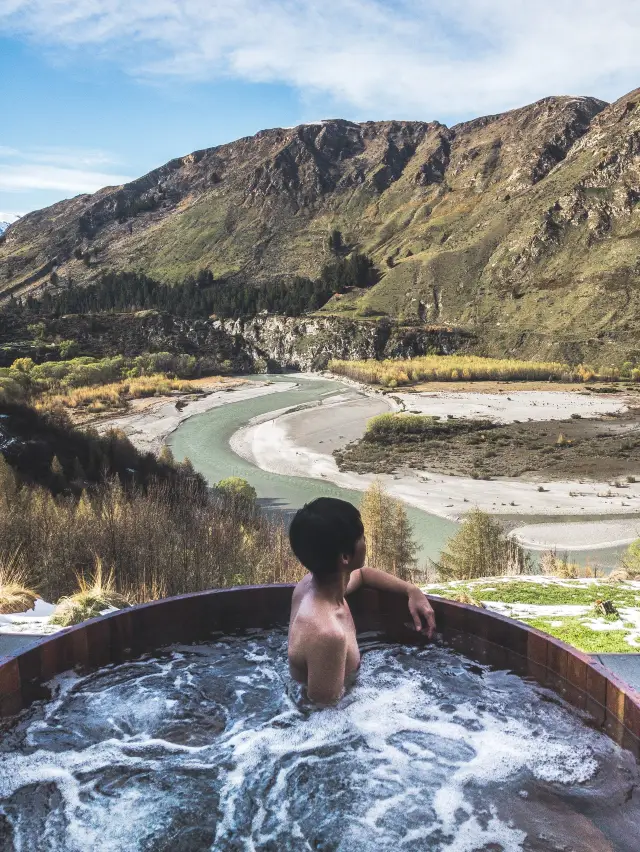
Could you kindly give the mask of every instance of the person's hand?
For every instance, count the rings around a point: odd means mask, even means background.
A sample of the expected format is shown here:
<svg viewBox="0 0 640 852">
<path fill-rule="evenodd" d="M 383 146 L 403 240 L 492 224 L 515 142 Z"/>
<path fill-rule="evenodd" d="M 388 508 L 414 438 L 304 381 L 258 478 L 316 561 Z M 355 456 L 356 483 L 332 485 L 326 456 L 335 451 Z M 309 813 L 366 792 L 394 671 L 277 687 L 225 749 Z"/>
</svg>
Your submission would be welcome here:
<svg viewBox="0 0 640 852">
<path fill-rule="evenodd" d="M 424 634 L 431 640 L 436 627 L 435 616 L 433 609 L 425 595 L 415 586 L 409 590 L 408 597 L 408 605 L 414 624 L 416 630 Z"/>
</svg>

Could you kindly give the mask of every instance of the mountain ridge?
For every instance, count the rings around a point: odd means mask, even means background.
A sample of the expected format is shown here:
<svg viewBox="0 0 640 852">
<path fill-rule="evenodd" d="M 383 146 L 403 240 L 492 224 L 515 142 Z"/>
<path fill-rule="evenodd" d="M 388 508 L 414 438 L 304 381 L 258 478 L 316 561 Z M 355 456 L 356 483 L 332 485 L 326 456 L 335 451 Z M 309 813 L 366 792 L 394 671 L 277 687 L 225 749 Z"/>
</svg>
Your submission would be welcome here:
<svg viewBox="0 0 640 852">
<path fill-rule="evenodd" d="M 640 204 L 640 89 L 611 104 L 589 97 L 550 97 L 521 108 L 448 127 L 436 121 L 351 122 L 343 119 L 270 130 L 178 158 L 125 185 L 78 197 L 24 216 L 0 242 L 0 299 L 48 287 L 93 280 L 105 269 L 135 270 L 176 285 L 202 268 L 230 281 L 256 282 L 300 276 L 315 277 L 332 255 L 326 236 L 339 230 L 345 250 L 365 251 L 377 263 L 380 281 L 372 288 L 334 297 L 323 311 L 351 318 L 387 316 L 414 321 L 446 323 L 498 334 L 506 326 L 515 331 L 546 331 L 570 338 L 582 334 L 629 332 L 640 322 Z"/>
</svg>

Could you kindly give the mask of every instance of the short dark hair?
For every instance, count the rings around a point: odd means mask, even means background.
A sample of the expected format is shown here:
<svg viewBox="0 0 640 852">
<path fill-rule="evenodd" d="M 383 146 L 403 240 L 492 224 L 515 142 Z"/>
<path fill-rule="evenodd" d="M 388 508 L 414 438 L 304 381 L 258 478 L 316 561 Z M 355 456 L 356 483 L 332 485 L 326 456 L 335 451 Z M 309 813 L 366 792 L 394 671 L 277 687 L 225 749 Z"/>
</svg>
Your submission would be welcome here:
<svg viewBox="0 0 640 852">
<path fill-rule="evenodd" d="M 355 545 L 365 532 L 359 510 L 347 501 L 334 498 L 321 497 L 307 504 L 297 512 L 292 521 L 289 532 L 289 538 L 292 550 L 300 562 L 320 581 L 337 573 L 337 560 L 342 555 L 354 555 Z"/>
</svg>

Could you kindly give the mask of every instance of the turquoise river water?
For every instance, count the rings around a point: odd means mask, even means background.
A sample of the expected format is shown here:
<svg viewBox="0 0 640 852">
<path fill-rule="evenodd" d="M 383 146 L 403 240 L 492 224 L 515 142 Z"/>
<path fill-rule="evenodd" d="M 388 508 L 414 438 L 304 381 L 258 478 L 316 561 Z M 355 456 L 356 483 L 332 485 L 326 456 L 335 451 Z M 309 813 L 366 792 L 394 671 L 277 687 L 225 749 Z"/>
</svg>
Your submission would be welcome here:
<svg viewBox="0 0 640 852">
<path fill-rule="evenodd" d="M 231 436 L 255 417 L 290 407 L 307 404 L 341 391 L 345 388 L 340 382 L 328 379 L 310 379 L 306 377 L 294 389 L 225 405 L 187 419 L 170 437 L 168 443 L 177 459 L 189 458 L 196 469 L 212 483 L 230 476 L 239 476 L 249 481 L 254 487 L 263 506 L 268 509 L 286 512 L 295 510 L 316 497 L 323 496 L 341 497 L 358 505 L 362 496 L 361 492 L 347 490 L 322 480 L 282 475 L 264 471 L 234 453 L 229 446 Z M 428 559 L 437 559 L 447 541 L 458 530 L 458 524 L 407 505 L 407 510 L 420 549 L 419 560 L 421 565 Z M 571 556 L 577 562 L 610 568 L 618 564 L 624 547 L 580 552 Z M 524 516 L 518 521 L 519 525 L 538 522 L 542 519 Z M 294 377 L 271 376 L 270 380 L 275 382 L 296 381 Z M 557 519 L 566 522 L 567 518 Z"/>
</svg>

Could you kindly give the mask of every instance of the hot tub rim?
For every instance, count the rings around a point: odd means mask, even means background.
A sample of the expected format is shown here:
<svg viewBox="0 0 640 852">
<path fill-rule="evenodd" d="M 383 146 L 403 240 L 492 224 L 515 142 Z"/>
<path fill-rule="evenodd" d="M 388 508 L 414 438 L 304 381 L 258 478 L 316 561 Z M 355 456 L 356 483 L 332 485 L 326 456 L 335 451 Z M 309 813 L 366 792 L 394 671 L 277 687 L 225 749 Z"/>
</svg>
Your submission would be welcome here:
<svg viewBox="0 0 640 852">
<path fill-rule="evenodd" d="M 231 633 L 236 630 L 282 625 L 288 618 L 293 584 L 272 584 L 213 589 L 166 598 L 111 612 L 37 640 L 14 653 L 0 656 L 0 721 L 10 719 L 37 701 L 51 696 L 46 684 L 58 675 L 76 668 L 95 669 L 132 659 L 173 644 L 207 640 L 215 633 Z M 433 596 L 428 596 L 436 614 L 438 629 L 447 643 L 473 659 L 532 678 L 567 701 L 640 761 L 640 694 L 592 657 L 539 630 L 495 612 Z M 408 623 L 406 600 L 401 596 L 363 588 L 349 598 L 358 631 L 376 629 L 392 641 L 418 645 L 424 641 Z"/>
</svg>

